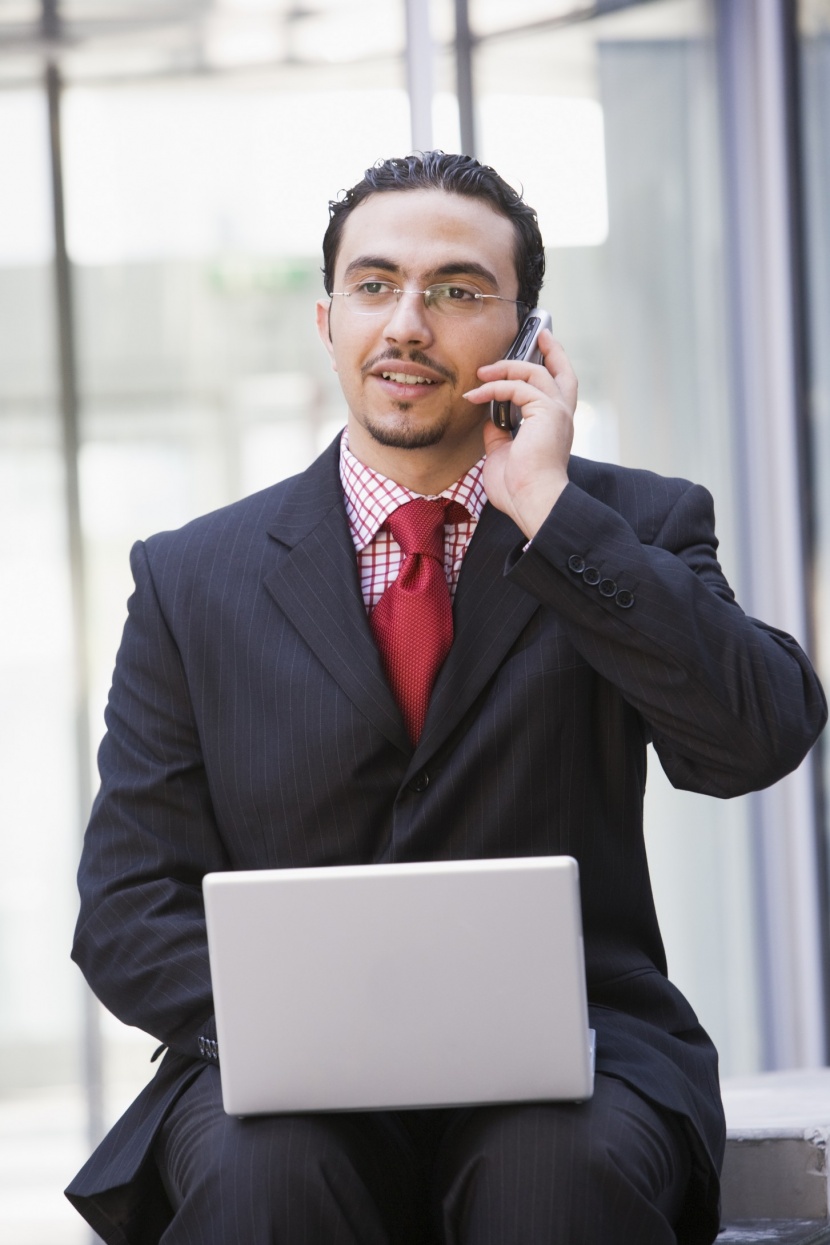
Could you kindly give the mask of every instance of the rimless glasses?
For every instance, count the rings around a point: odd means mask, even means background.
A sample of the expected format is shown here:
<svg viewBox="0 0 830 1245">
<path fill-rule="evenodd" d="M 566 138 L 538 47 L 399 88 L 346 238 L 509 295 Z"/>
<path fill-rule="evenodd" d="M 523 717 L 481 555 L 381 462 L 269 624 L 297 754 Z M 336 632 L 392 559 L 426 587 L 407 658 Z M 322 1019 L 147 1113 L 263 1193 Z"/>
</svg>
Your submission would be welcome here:
<svg viewBox="0 0 830 1245">
<path fill-rule="evenodd" d="M 460 282 L 447 282 L 434 284 L 423 290 L 404 290 L 389 282 L 377 280 L 364 280 L 347 286 L 344 290 L 332 292 L 331 297 L 341 297 L 354 312 L 365 315 L 372 315 L 392 312 L 403 294 L 423 296 L 426 309 L 457 318 L 466 318 L 478 315 L 489 300 L 506 302 L 519 306 L 525 306 L 518 300 L 509 299 L 493 294 L 483 294 L 473 287 Z"/>
</svg>

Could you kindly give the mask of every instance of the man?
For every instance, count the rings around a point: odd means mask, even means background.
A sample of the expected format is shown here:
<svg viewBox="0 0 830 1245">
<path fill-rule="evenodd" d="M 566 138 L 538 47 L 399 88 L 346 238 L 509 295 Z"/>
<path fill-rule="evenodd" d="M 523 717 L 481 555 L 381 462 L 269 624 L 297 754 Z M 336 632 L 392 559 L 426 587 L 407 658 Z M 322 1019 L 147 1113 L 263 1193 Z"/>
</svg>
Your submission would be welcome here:
<svg viewBox="0 0 830 1245">
<path fill-rule="evenodd" d="M 714 1240 L 723 1134 L 715 1049 L 666 975 L 642 840 L 642 800 L 649 740 L 674 784 L 725 798 L 772 783 L 798 764 L 823 726 L 827 711 L 817 679 L 795 641 L 742 614 L 716 560 L 711 499 L 701 487 L 571 457 L 576 381 L 562 348 L 547 332 L 540 339 L 544 365 L 502 361 L 520 321 L 537 300 L 545 261 L 534 213 L 494 172 L 465 157 L 428 153 L 378 165 L 331 209 L 318 327 L 347 399 L 347 431 L 305 474 L 133 549 L 135 588 L 115 673 L 100 758 L 102 781 L 80 865 L 82 904 L 74 954 L 100 998 L 119 1017 L 156 1035 L 169 1048 L 159 1071 L 67 1191 L 107 1242 L 378 1243 L 651 1245 Z M 200 881 L 208 870 L 564 853 L 580 861 L 591 1021 L 597 1032 L 597 1089 L 589 1104 L 234 1119 L 222 1112 Z M 423 575 L 442 610 L 443 647 L 411 643 L 401 655 L 392 637 L 402 594 L 419 595 Z M 517 403 L 524 419 L 515 441 L 487 420 L 491 399 Z M 407 516 L 429 514 L 433 552 L 412 551 Z"/>
</svg>

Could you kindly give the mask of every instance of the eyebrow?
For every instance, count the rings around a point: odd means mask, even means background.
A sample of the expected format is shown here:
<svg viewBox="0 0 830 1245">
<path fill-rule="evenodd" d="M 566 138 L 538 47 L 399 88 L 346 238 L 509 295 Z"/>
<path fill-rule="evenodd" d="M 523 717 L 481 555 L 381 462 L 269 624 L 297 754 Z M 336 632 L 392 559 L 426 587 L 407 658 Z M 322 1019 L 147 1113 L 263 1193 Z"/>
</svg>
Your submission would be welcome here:
<svg viewBox="0 0 830 1245">
<path fill-rule="evenodd" d="M 465 276 L 478 277 L 494 288 L 498 288 L 497 278 L 489 269 L 475 261 L 458 261 L 442 265 L 426 274 L 427 278 L 434 281 L 456 276 Z M 370 255 L 359 256 L 350 263 L 344 273 L 345 280 L 361 270 L 371 269 L 388 273 L 394 275 L 400 272 L 399 266 L 387 257 Z"/>
<path fill-rule="evenodd" d="M 467 275 L 478 277 L 495 288 L 499 288 L 496 276 L 484 266 L 474 261 L 445 264 L 432 271 L 435 278 Z"/>
<path fill-rule="evenodd" d="M 364 255 L 358 257 L 349 264 L 344 274 L 346 278 L 363 269 L 376 269 L 394 274 L 399 271 L 398 267 L 390 260 L 382 256 Z"/>
</svg>

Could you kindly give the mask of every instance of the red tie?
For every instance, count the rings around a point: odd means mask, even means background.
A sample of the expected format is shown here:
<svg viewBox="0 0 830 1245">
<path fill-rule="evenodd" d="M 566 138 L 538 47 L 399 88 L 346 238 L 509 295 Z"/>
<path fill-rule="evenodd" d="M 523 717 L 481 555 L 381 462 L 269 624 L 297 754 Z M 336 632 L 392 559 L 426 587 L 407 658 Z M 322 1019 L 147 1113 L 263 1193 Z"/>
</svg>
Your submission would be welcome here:
<svg viewBox="0 0 830 1245">
<path fill-rule="evenodd" d="M 431 500 L 421 497 L 399 507 L 387 520 L 386 525 L 404 553 L 404 559 L 397 577 L 385 590 L 371 615 L 370 625 L 384 664 L 390 686 L 400 707 L 409 737 L 416 744 L 422 731 L 435 678 L 451 647 L 453 636 L 452 604 L 444 567 L 444 525 L 469 519 L 468 512 L 459 503 L 446 499 Z"/>
</svg>

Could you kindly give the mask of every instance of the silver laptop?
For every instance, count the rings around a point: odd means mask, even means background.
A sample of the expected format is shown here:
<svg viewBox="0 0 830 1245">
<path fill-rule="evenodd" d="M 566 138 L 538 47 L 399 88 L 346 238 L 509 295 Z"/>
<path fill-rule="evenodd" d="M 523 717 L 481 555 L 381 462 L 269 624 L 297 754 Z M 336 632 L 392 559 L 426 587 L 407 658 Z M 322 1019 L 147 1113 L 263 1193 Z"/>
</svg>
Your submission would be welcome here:
<svg viewBox="0 0 830 1245">
<path fill-rule="evenodd" d="M 570 857 L 530 858 L 229 872 L 206 875 L 203 884 L 216 1015 L 224 1110 L 230 1114 L 449 1106 L 517 1101 L 587 1099 L 593 1090 L 593 1035 L 588 1026 L 577 863 Z"/>
</svg>

